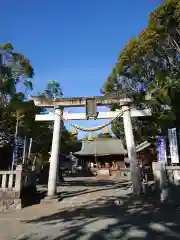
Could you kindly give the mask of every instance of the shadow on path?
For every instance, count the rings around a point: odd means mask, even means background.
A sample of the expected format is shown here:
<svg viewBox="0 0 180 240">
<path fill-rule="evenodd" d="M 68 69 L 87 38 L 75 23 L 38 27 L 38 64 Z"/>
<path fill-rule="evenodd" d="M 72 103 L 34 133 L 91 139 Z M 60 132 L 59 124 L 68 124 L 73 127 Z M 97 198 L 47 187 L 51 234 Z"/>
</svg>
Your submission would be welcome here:
<svg viewBox="0 0 180 240">
<path fill-rule="evenodd" d="M 121 188 L 126 189 L 130 187 L 130 184 L 126 181 L 118 183 L 113 181 L 97 180 L 76 180 L 78 181 L 71 180 L 67 180 L 69 181 L 65 181 L 58 183 L 58 186 L 67 187 L 68 190 L 57 192 L 57 195 L 60 200 L 64 200 L 65 199 L 87 194 L 92 193 L 109 190 Z M 25 195 L 23 197 L 23 207 L 26 207 L 38 204 L 45 198 L 47 194 L 47 190 L 39 190 L 35 194 L 31 194 L 31 192 L 27 191 Z M 74 190 L 73 187 L 85 187 L 85 189 Z M 48 187 L 46 186 L 48 185 L 39 185 L 39 189 L 42 187 L 43 189 Z M 92 189 L 92 187 L 96 188 L 97 186 L 97 189 Z"/>
<path fill-rule="evenodd" d="M 44 232 L 42 237 L 37 235 L 34 236 L 38 238 L 30 238 L 33 236 L 29 236 L 25 238 L 21 238 L 21 240 L 29 239 L 39 239 L 41 240 L 46 239 L 59 240 L 57 239 L 69 240 L 82 239 L 89 240 L 122 239 L 137 240 L 143 239 L 147 240 L 162 239 L 180 239 L 180 206 L 173 204 L 157 204 L 157 201 L 151 199 L 131 200 L 126 198 L 122 199 L 123 201 L 121 205 L 116 205 L 113 198 L 109 197 L 105 199 L 100 198 L 95 201 L 90 201 L 82 206 L 78 206 L 75 208 L 60 210 L 57 213 L 28 221 L 23 223 L 39 224 L 43 226 Z M 51 229 L 53 229 L 53 233 L 51 233 Z"/>
<path fill-rule="evenodd" d="M 106 191 L 118 189 L 124 190 L 128 189 L 131 185 L 127 183 L 122 183 L 124 184 L 118 184 L 105 187 L 97 189 L 88 189 L 88 188 L 80 190 L 74 191 L 70 191 L 70 188 L 69 191 L 62 191 L 57 193 L 59 199 L 63 200 L 69 198 L 70 198 L 87 194 L 99 192 L 104 191 Z M 47 193 L 47 191 L 41 191 L 37 192 L 37 197 L 36 195 L 37 201 L 36 199 L 36 204 L 39 204 L 42 199 L 44 199 Z M 105 186 L 105 184 L 101 185 L 104 186 Z M 69 184 L 68 182 L 67 187 Z M 86 186 L 85 184 L 84 186 Z"/>
</svg>

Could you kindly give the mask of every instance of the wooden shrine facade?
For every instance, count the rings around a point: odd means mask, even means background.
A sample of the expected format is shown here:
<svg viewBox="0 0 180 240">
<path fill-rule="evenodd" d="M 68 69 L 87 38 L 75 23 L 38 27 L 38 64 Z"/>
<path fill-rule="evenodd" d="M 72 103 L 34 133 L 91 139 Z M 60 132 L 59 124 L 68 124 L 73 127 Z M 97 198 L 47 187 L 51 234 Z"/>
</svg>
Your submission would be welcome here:
<svg viewBox="0 0 180 240">
<path fill-rule="evenodd" d="M 126 168 L 128 165 L 125 164 L 125 158 L 127 158 L 127 151 L 124 147 L 121 140 L 116 138 L 97 138 L 99 139 L 85 141 L 82 143 L 82 147 L 80 151 L 72 154 L 77 157 L 82 164 L 83 161 L 83 164 L 90 168 L 91 172 L 104 175 L 108 174 L 112 176 L 122 169 Z M 136 147 L 137 157 L 138 162 L 142 166 L 146 166 L 151 172 L 152 166 L 152 162 L 154 158 L 154 148 L 152 144 L 146 141 Z"/>
</svg>

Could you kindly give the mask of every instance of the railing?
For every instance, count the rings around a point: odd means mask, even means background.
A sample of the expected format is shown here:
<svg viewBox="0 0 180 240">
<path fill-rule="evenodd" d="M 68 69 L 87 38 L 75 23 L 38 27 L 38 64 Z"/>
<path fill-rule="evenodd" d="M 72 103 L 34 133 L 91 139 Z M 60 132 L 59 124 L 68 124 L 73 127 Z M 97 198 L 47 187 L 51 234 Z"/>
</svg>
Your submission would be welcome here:
<svg viewBox="0 0 180 240">
<path fill-rule="evenodd" d="M 120 168 L 120 177 L 123 178 L 130 180 L 131 180 L 131 173 L 129 168 Z"/>
<path fill-rule="evenodd" d="M 1 192 L 3 190 L 10 189 L 14 189 L 17 184 L 16 181 L 17 177 L 16 179 L 16 171 L 0 171 L 0 188 Z"/>
<path fill-rule="evenodd" d="M 166 176 L 169 182 L 174 184 L 175 183 L 174 174 L 175 170 L 180 171 L 180 166 L 165 166 L 165 168 Z M 157 184 L 158 186 L 160 181 L 161 175 L 161 166 L 159 162 L 153 162 L 152 164 L 154 179 Z"/>
<path fill-rule="evenodd" d="M 26 169 L 20 165 L 18 166 L 17 166 L 16 170 L 12 171 L 0 171 L 0 191 L 6 192 L 7 191 L 19 192 L 24 188 L 29 187 L 27 186 L 33 185 L 33 187 L 36 183 L 35 179 L 35 171 L 31 169 Z"/>
<path fill-rule="evenodd" d="M 30 196 L 36 193 L 36 178 L 35 171 L 30 166 L 29 170 L 27 166 L 18 165 L 15 171 L 0 171 L 0 212 L 2 209 L 2 211 L 10 209 L 21 209 L 23 206 L 24 200 Z"/>
</svg>

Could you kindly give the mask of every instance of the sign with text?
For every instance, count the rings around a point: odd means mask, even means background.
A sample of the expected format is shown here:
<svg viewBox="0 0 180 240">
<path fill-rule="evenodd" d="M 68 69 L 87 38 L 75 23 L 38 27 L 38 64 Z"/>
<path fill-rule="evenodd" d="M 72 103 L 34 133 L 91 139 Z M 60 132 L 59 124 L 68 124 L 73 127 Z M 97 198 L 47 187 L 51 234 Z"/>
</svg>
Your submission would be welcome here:
<svg viewBox="0 0 180 240">
<path fill-rule="evenodd" d="M 177 137 L 176 128 L 170 128 L 172 129 L 168 129 L 168 131 L 169 145 L 170 149 L 171 163 L 175 164 L 178 163 L 179 163 L 179 157 L 178 150 Z"/>
<path fill-rule="evenodd" d="M 158 145 L 157 143 L 158 147 L 158 161 L 161 162 L 166 163 L 167 161 L 166 146 L 165 141 L 163 136 L 158 136 Z"/>
<path fill-rule="evenodd" d="M 94 98 L 87 98 L 86 101 L 86 118 L 89 119 L 93 119 L 97 118 L 98 113 L 97 112 L 97 108 L 96 99 Z"/>
</svg>

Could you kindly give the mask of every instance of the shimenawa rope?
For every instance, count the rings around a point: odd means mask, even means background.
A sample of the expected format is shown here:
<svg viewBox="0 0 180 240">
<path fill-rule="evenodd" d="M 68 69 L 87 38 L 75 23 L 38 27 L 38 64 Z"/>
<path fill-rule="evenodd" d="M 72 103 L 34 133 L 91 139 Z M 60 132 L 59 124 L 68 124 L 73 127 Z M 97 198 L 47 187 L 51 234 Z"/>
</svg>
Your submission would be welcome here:
<svg viewBox="0 0 180 240">
<path fill-rule="evenodd" d="M 122 116 L 123 115 L 123 111 L 121 110 L 117 115 L 117 116 L 112 119 L 109 120 L 109 121 L 102 125 L 94 127 L 88 128 L 79 126 L 79 125 L 73 123 L 69 120 L 65 118 L 62 117 L 64 116 L 61 116 L 62 120 L 63 120 L 76 129 L 82 131 L 87 132 L 91 132 L 100 130 L 108 126 L 109 125 L 118 118 Z M 56 112 L 55 114 L 57 114 Z"/>
</svg>

